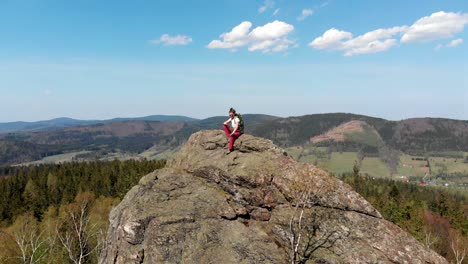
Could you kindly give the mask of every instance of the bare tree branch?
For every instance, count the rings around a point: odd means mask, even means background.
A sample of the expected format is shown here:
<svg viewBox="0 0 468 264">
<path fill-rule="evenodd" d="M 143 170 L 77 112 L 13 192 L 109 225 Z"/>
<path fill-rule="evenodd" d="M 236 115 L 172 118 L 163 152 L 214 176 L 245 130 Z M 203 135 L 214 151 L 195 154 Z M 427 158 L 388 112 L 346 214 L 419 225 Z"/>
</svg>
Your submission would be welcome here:
<svg viewBox="0 0 468 264">
<path fill-rule="evenodd" d="M 456 264 L 462 264 L 464 259 L 466 255 L 467 247 L 460 239 L 459 237 L 455 237 L 451 242 L 451 248 L 454 254 Z"/>
<path fill-rule="evenodd" d="M 67 252 L 70 259 L 73 263 L 78 264 L 85 263 L 87 258 L 96 251 L 101 249 L 102 240 L 101 235 L 103 230 L 99 230 L 95 224 L 91 225 L 89 212 L 92 200 L 85 198 L 78 201 L 69 207 L 67 214 L 68 225 L 64 226 L 57 226 L 56 231 L 58 237 L 61 243 Z M 96 241 L 95 245 L 92 245 L 91 241 Z"/>
<path fill-rule="evenodd" d="M 32 222 L 33 220 L 30 216 L 26 216 L 20 219 L 20 225 L 18 230 L 13 233 L 13 238 L 16 244 L 20 250 L 21 256 L 17 257 L 25 264 L 34 264 L 39 263 L 50 250 L 52 246 L 54 240 L 51 236 L 46 236 L 44 231 L 40 231 L 38 226 Z"/>
<path fill-rule="evenodd" d="M 333 250 L 335 243 L 342 238 L 349 235 L 349 233 L 343 235 L 339 232 L 337 230 L 327 231 L 320 235 L 319 236 L 320 227 L 317 223 L 317 216 L 310 218 L 305 217 L 304 210 L 313 204 L 310 191 L 304 191 L 299 194 L 295 200 L 294 209 L 289 222 L 289 232 L 290 254 L 290 264 L 303 264 L 313 257 L 313 254 L 320 249 L 325 249 L 339 256 L 339 253 Z M 303 240 L 304 236 L 306 239 L 305 243 Z"/>
</svg>

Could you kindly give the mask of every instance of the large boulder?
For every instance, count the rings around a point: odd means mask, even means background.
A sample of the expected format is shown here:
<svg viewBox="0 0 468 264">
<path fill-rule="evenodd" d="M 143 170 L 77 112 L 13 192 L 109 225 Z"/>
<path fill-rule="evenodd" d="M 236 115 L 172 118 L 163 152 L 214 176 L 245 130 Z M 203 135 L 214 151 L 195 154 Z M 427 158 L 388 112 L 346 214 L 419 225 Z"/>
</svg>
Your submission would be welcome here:
<svg viewBox="0 0 468 264">
<path fill-rule="evenodd" d="M 100 263 L 292 263 L 392 263 L 448 263 L 445 259 L 424 246 L 403 230 L 382 218 L 379 212 L 349 186 L 313 165 L 296 162 L 281 149 L 268 140 L 247 135 L 242 135 L 235 145 L 236 151 L 226 156 L 227 139 L 222 131 L 209 130 L 195 133 L 175 156 L 169 160 L 165 169 L 156 171 L 142 178 L 139 184 L 131 189 L 122 201 L 111 213 L 106 247 L 101 255 Z"/>
</svg>

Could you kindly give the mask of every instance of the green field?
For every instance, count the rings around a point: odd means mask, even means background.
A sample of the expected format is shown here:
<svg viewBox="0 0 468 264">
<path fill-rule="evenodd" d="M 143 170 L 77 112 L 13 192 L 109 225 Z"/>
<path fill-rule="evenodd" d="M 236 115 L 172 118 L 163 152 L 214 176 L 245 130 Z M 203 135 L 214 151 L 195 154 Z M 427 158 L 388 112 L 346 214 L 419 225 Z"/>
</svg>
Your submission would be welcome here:
<svg viewBox="0 0 468 264">
<path fill-rule="evenodd" d="M 329 152 L 328 147 L 317 147 L 308 146 L 304 147 L 293 147 L 286 149 L 287 153 L 295 159 L 301 162 L 305 162 L 313 164 L 335 174 L 341 174 L 347 172 L 351 172 L 354 164 L 357 159 L 357 152 Z"/>
<path fill-rule="evenodd" d="M 362 132 L 355 132 L 345 133 L 346 138 L 350 141 L 366 145 L 371 146 L 377 147 L 380 144 L 382 144 L 382 140 L 377 134 L 370 131 L 364 131 Z"/>
<path fill-rule="evenodd" d="M 54 164 L 66 162 L 71 162 L 77 155 L 90 153 L 90 151 L 80 151 L 78 152 L 73 152 L 55 155 L 49 156 L 37 161 L 29 162 L 20 164 L 18 164 L 23 166 L 27 165 L 42 164 Z"/>
<path fill-rule="evenodd" d="M 172 149 L 164 149 L 162 150 L 154 148 L 151 148 L 137 155 L 140 157 L 145 158 L 149 160 L 154 160 L 167 159 L 174 155 L 180 148 Z"/>
<path fill-rule="evenodd" d="M 161 149 L 151 148 L 139 154 L 116 152 L 106 153 L 106 154 L 97 156 L 98 154 L 91 151 L 85 151 L 73 152 L 49 156 L 37 161 L 27 162 L 16 165 L 23 166 L 43 164 L 57 164 L 66 162 L 79 161 L 93 160 L 110 161 L 117 159 L 123 161 L 133 159 L 142 159 L 155 160 L 166 159 L 170 157 L 179 150 L 179 148 L 173 149 Z M 84 155 L 87 157 L 80 157 L 80 155 Z"/>
<path fill-rule="evenodd" d="M 357 153 L 355 152 L 335 152 L 331 153 L 331 158 L 328 160 L 321 160 L 318 162 L 318 166 L 327 169 L 327 170 L 336 174 L 340 174 L 348 172 L 352 172 L 353 167 L 355 162 L 357 159 Z"/>
<path fill-rule="evenodd" d="M 374 177 L 389 177 L 391 176 L 390 171 L 386 164 L 379 158 L 375 157 L 365 157 L 362 162 L 361 167 L 361 171 L 362 173 L 366 173 Z"/>
<path fill-rule="evenodd" d="M 330 152 L 327 147 L 322 147 L 306 146 L 304 147 L 292 147 L 287 149 L 288 154 L 298 161 L 310 163 L 322 168 L 337 175 L 352 171 L 353 166 L 358 156 L 358 152 Z M 441 175 L 441 173 L 447 174 L 446 181 L 457 183 L 468 182 L 468 177 L 463 176 L 468 174 L 468 163 L 464 163 L 464 159 L 451 157 L 462 154 L 468 156 L 467 152 L 456 153 L 443 153 L 446 157 L 429 157 L 429 163 L 431 167 L 432 175 Z M 412 178 L 416 177 L 420 179 L 426 175 L 431 176 L 428 163 L 423 156 L 413 156 L 402 153 L 396 174 L 392 177 L 399 177 L 404 176 L 411 180 Z M 361 163 L 360 169 L 362 173 L 366 173 L 374 177 L 388 177 L 392 176 L 389 167 L 378 157 L 365 157 Z M 458 173 L 462 175 L 454 175 Z"/>
<path fill-rule="evenodd" d="M 450 158 L 440 157 L 430 157 L 429 160 L 433 171 L 435 172 L 442 171 L 446 169 L 446 172 L 450 174 L 459 172 L 462 173 L 468 173 L 468 163 L 464 163 L 463 159 Z"/>
<path fill-rule="evenodd" d="M 400 163 L 397 172 L 397 174 L 401 176 L 412 177 L 416 176 L 418 177 L 422 177 L 427 173 L 429 173 L 429 169 L 427 166 L 427 161 L 421 160 L 414 160 L 417 158 L 422 159 L 423 157 L 414 156 L 406 155 L 401 155 L 400 158 Z"/>
</svg>

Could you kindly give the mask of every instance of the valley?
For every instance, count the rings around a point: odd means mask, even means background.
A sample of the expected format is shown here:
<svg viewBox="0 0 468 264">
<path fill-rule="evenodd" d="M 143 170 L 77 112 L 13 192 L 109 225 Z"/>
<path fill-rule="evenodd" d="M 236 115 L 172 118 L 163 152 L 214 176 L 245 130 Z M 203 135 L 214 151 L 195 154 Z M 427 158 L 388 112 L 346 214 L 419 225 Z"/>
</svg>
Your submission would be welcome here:
<svg viewBox="0 0 468 264">
<path fill-rule="evenodd" d="M 398 165 L 395 173 L 392 173 L 390 168 L 381 158 L 369 156 L 361 157 L 362 153 L 349 151 L 343 152 L 334 152 L 326 147 L 316 147 L 310 144 L 309 146 L 291 147 L 286 149 L 287 153 L 299 161 L 311 163 L 336 175 L 352 172 L 354 164 L 358 164 L 361 172 L 375 178 L 388 178 L 404 182 L 411 182 L 423 185 L 429 184 L 430 185 L 449 186 L 464 188 L 468 187 L 468 152 L 460 152 L 455 156 L 443 156 L 443 152 L 438 156 L 416 156 L 405 154 L 399 155 Z"/>
<path fill-rule="evenodd" d="M 273 116 L 254 114 L 244 114 L 247 134 L 268 138 L 285 149 L 296 160 L 313 164 L 338 176 L 352 171 L 355 164 L 359 167 L 361 172 L 375 178 L 387 178 L 399 181 L 466 189 L 468 184 L 468 121 L 431 118 L 423 118 L 392 121 L 366 116 L 342 113 L 331 113 L 282 118 Z M 32 132 L 28 129 L 0 135 L 0 166 L 18 166 L 36 164 L 55 164 L 65 162 L 124 160 L 133 159 L 145 159 L 156 160 L 170 158 L 189 137 L 192 133 L 206 129 L 218 129 L 225 117 L 218 116 L 199 120 L 188 117 L 151 116 L 127 120 L 117 119 L 90 125 L 83 121 L 78 125 L 55 129 L 51 127 L 42 131 Z M 162 121 L 155 121 L 157 117 Z"/>
</svg>

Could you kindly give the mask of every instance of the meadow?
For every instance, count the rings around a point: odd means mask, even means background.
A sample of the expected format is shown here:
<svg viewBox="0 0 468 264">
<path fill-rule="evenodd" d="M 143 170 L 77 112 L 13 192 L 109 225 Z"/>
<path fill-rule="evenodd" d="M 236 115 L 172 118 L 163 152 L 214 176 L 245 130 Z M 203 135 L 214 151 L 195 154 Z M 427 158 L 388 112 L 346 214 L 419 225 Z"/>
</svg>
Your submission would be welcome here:
<svg viewBox="0 0 468 264">
<path fill-rule="evenodd" d="M 389 166 L 378 156 L 366 156 L 359 152 L 347 151 L 340 152 L 334 151 L 327 147 L 316 147 L 311 145 L 309 146 L 303 146 L 287 148 L 286 152 L 296 160 L 313 164 L 326 170 L 336 175 L 340 175 L 344 173 L 352 172 L 354 164 L 357 163 L 361 172 L 375 178 L 391 178 L 401 180 L 407 179 L 414 182 L 426 181 L 430 180 L 439 185 L 443 185 L 447 183 L 460 184 L 468 184 L 468 165 L 467 161 L 468 153 L 464 152 L 438 153 L 432 152 L 424 156 L 419 156 L 404 154 L 400 154 L 398 166 L 395 173 L 391 173 Z"/>
</svg>

